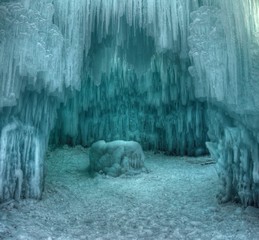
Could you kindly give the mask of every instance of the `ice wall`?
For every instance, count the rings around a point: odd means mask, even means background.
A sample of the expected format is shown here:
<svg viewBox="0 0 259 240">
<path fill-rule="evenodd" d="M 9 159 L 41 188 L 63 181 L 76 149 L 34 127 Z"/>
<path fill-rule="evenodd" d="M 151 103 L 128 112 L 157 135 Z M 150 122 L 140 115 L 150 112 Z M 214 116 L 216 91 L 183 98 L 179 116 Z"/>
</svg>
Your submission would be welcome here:
<svg viewBox="0 0 259 240">
<path fill-rule="evenodd" d="M 105 1 L 97 0 L 45 0 L 41 1 L 27 0 L 1 0 L 0 5 L 0 105 L 0 128 L 1 132 L 0 147 L 1 156 L 0 161 L 0 202 L 13 198 L 28 197 L 40 198 L 43 186 L 43 170 L 44 156 L 50 133 L 55 121 L 59 118 L 52 136 L 53 142 L 64 143 L 80 143 L 88 145 L 100 138 L 110 140 L 119 138 L 141 140 L 147 148 L 163 149 L 176 154 L 195 154 L 194 147 L 204 146 L 205 133 L 204 127 L 203 105 L 194 101 L 191 82 L 188 70 L 189 63 L 187 42 L 189 19 L 189 11 L 198 7 L 198 1 L 178 0 L 174 1 L 158 0 L 109 0 Z"/>
<path fill-rule="evenodd" d="M 100 85 L 96 86 L 91 77 L 87 77 L 82 83 L 82 91 L 73 96 L 64 103 L 58 112 L 60 121 L 58 121 L 54 130 L 52 142 L 61 143 L 63 144 L 68 143 L 72 145 L 78 144 L 89 145 L 97 140 L 105 139 L 109 141 L 120 139 L 139 141 L 145 150 L 161 150 L 176 155 L 200 155 L 206 152 L 205 148 L 206 134 L 207 130 L 206 126 L 205 113 L 206 105 L 202 103 L 197 102 L 193 99 L 191 79 L 187 71 L 187 66 L 181 65 L 180 66 L 178 56 L 169 56 L 161 55 L 152 57 L 150 69 L 149 67 L 145 74 L 138 77 L 137 73 L 124 62 L 116 60 L 109 70 L 110 74 L 103 74 Z"/>
<path fill-rule="evenodd" d="M 20 99 L 16 106 L 2 108 L 0 116 L 0 130 L 1 128 L 0 143 L 0 202 L 12 199 L 20 200 L 18 198 L 41 198 L 43 188 L 44 172 L 44 161 L 45 153 L 48 143 L 49 134 L 53 126 L 56 115 L 57 101 L 44 92 L 38 93 L 34 91 L 26 91 L 21 93 Z"/>
<path fill-rule="evenodd" d="M 44 0 L 40 1 L 28 0 L 1 0 L 0 5 L 0 144 L 0 201 L 5 201 L 11 198 L 28 197 L 40 198 L 43 186 L 43 176 L 44 154 L 51 134 L 51 143 L 64 144 L 64 143 L 89 145 L 98 139 L 112 140 L 119 139 L 140 141 L 145 149 L 156 149 L 179 155 L 198 155 L 204 152 L 205 140 L 211 153 L 218 161 L 218 170 L 221 181 L 220 200 L 225 201 L 235 198 L 241 199 L 244 204 L 258 205 L 258 155 L 259 129 L 258 124 L 259 80 L 259 47 L 259 5 L 257 0 L 174 0 Z"/>
<path fill-rule="evenodd" d="M 208 113 L 209 136 L 210 140 L 207 145 L 211 153 L 217 161 L 217 166 L 221 184 L 219 195 L 220 201 L 226 201 L 239 198 L 244 205 L 259 205 L 258 164 L 258 157 L 259 127 L 258 123 L 259 111 L 259 64 L 259 2 L 255 0 L 241 1 L 225 1 L 221 0 L 209 6 L 204 6 L 191 13 L 190 36 L 189 35 L 190 54 L 192 65 L 189 69 L 194 78 L 195 92 L 195 97 L 208 102 L 211 110 Z"/>
<path fill-rule="evenodd" d="M 42 193 L 43 185 L 44 157 L 48 142 L 50 130 L 53 126 L 56 115 L 55 111 L 61 98 L 60 94 L 63 90 L 64 86 L 62 78 L 62 36 L 56 25 L 52 25 L 52 16 L 54 8 L 50 1 L 31 2 L 29 1 L 1 1 L 0 6 L 0 124 L 0 202 L 15 198 L 25 197 L 40 198 Z"/>
<path fill-rule="evenodd" d="M 16 105 L 22 91 L 29 85 L 38 92 L 42 89 L 47 89 L 51 92 L 62 89 L 63 85 L 62 78 L 61 61 L 62 36 L 55 25 L 52 24 L 51 17 L 53 13 L 53 6 L 50 1 L 44 1 L 31 5 L 29 9 L 21 2 L 17 1 L 0 3 L 0 63 L 1 61 L 0 70 L 1 87 L 0 89 L 0 107 L 7 106 L 12 106 Z"/>
<path fill-rule="evenodd" d="M 67 34 L 72 33 L 68 38 L 74 41 L 72 35 L 78 32 L 85 44 L 84 60 L 82 64 L 82 81 L 81 90 L 68 96 L 58 112 L 59 120 L 53 132 L 52 143 L 63 143 L 90 145 L 97 140 L 103 139 L 110 141 L 119 139 L 139 141 L 145 149 L 162 150 L 172 154 L 183 155 L 198 155 L 205 152 L 206 128 L 204 113 L 205 104 L 196 102 L 193 96 L 193 85 L 188 71 L 189 63 L 187 40 L 189 21 L 189 11 L 198 7 L 198 2 L 180 1 L 112 1 L 88 1 L 87 6 L 81 7 L 84 1 L 73 4 L 69 1 L 56 1 L 57 15 L 54 20 Z M 86 21 L 83 30 L 73 29 L 69 22 L 72 14 L 66 10 L 74 7 Z M 163 14 L 158 16 L 158 12 Z"/>
</svg>

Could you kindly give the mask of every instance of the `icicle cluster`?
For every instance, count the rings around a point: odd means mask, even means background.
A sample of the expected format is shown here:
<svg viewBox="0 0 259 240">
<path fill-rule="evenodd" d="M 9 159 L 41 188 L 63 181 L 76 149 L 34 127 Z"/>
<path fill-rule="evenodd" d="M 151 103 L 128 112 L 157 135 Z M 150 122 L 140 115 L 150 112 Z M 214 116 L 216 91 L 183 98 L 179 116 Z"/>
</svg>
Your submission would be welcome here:
<svg viewBox="0 0 259 240">
<path fill-rule="evenodd" d="M 40 8 L 41 12 L 31 9 L 26 9 L 22 3 L 18 2 L 13 2 L 9 3 L 4 3 L 0 4 L 0 83 L 0 108 L 4 106 L 15 106 L 22 90 L 29 85 L 37 91 L 44 89 L 48 89 L 52 92 L 58 89 L 61 90 L 62 86 L 62 71 L 61 67 L 62 57 L 62 36 L 58 30 L 51 22 L 51 12 L 53 15 L 53 5 L 50 3 L 44 5 L 44 11 Z"/>
<path fill-rule="evenodd" d="M 207 146 L 212 156 L 217 162 L 217 170 L 220 181 L 220 185 L 218 197 L 220 202 L 224 202 L 232 200 L 241 201 L 244 206 L 253 205 L 259 207 L 259 145 L 254 136 L 242 125 L 234 121 L 217 109 L 210 109 L 208 112 L 209 137 L 212 142 L 207 142 Z"/>
<path fill-rule="evenodd" d="M 1 1 L 0 6 L 0 121 L 1 138 L 0 181 L 0 201 L 21 196 L 38 198 L 41 194 L 42 184 L 42 165 L 45 151 L 51 129 L 56 119 L 56 109 L 63 100 L 59 113 L 61 134 L 57 136 L 60 142 L 68 142 L 68 136 L 74 143 L 79 135 L 82 143 L 88 144 L 100 136 L 108 138 L 116 138 L 120 136 L 145 139 L 147 145 L 157 146 L 160 140 L 166 135 L 166 140 L 161 141 L 161 148 L 166 148 L 170 145 L 170 151 L 186 153 L 186 135 L 181 135 L 182 142 L 179 146 L 173 141 L 170 133 L 157 134 L 164 126 L 165 122 L 172 122 L 168 126 L 173 134 L 180 129 L 186 128 L 193 138 L 190 145 L 200 145 L 204 135 L 201 130 L 202 121 L 197 116 L 197 122 L 190 121 L 191 116 L 196 116 L 195 103 L 190 103 L 193 94 L 187 92 L 191 87 L 186 65 L 188 54 L 187 40 L 190 8 L 198 8 L 198 1 L 178 0 L 174 1 L 162 0 L 73 0 L 44 0 L 40 1 L 26 0 L 16 0 L 12 1 Z M 178 63 L 166 72 L 169 65 L 153 57 L 158 53 L 166 54 L 167 50 L 176 55 L 175 60 L 184 59 L 184 64 Z M 156 123 L 159 114 L 169 112 L 168 107 L 172 102 L 176 103 L 172 110 L 179 109 L 179 120 L 160 120 Z M 134 113 L 122 121 L 117 112 L 129 111 L 132 106 Z M 101 115 L 104 119 L 99 126 L 95 124 Z M 105 129 L 112 126 L 112 137 Z M 122 99 L 119 109 L 115 102 Z M 145 129 L 145 137 L 138 132 Z M 188 114 L 189 121 L 185 125 L 185 118 Z M 163 110 L 155 109 L 164 104 Z M 112 110 L 111 115 L 107 114 L 107 109 Z M 145 113 L 151 117 L 147 121 Z M 124 106 L 128 101 L 132 105 Z M 7 148 L 7 141 L 12 144 Z M 137 42 L 142 38 L 140 46 Z M 183 73 L 187 78 L 179 76 Z M 133 99 L 139 94 L 138 100 Z M 197 112 L 202 112 L 199 106 Z M 195 130 L 198 125 L 200 130 Z M 128 134 L 125 129 L 130 129 Z M 152 85 L 148 79 L 152 79 Z M 182 114 L 180 108 L 184 109 Z"/>
<path fill-rule="evenodd" d="M 64 50 L 68 56 L 77 56 L 77 61 L 70 57 L 65 61 L 67 73 L 66 78 L 70 79 L 70 75 L 74 77 L 72 81 L 77 81 L 78 77 L 73 71 L 79 72 L 85 79 L 81 84 L 81 90 L 67 97 L 59 112 L 59 121 L 53 132 L 52 142 L 89 145 L 98 139 L 113 140 L 122 138 L 126 140 L 137 140 L 147 149 L 151 148 L 165 150 L 175 154 L 195 154 L 195 148 L 203 148 L 206 135 L 203 104 L 199 104 L 194 101 L 191 81 L 188 71 L 188 51 L 187 40 L 189 21 L 189 11 L 198 7 L 198 1 L 179 0 L 175 1 L 161 0 L 143 0 L 75 1 L 57 1 L 53 2 L 56 10 L 54 17 L 54 23 L 58 25 L 65 39 Z"/>
<path fill-rule="evenodd" d="M 124 16 L 128 25 L 133 27 L 134 31 L 139 28 L 145 29 L 147 35 L 154 39 L 156 51 L 164 51 L 169 49 L 174 52 L 181 52 L 181 56 L 186 58 L 188 52 L 187 39 L 189 19 L 188 19 L 189 5 L 187 0 L 168 1 L 168 0 L 151 1 L 141 0 L 110 0 L 106 1 L 96 0 L 80 0 L 76 1 L 62 0 L 52 1 L 48 0 L 40 1 L 22 0 L 24 1 L 3 2 L 0 6 L 0 59 L 1 63 L 0 70 L 0 80 L 1 84 L 0 95 L 0 107 L 15 105 L 22 89 L 29 85 L 38 90 L 42 88 L 49 89 L 50 94 L 56 91 L 61 94 L 64 86 L 80 90 L 81 78 L 84 65 L 84 58 L 87 58 L 92 42 L 93 31 L 97 33 L 97 41 L 100 42 L 110 35 L 116 36 L 118 32 L 123 31 L 121 21 Z M 116 45 L 122 45 L 126 42 L 121 38 L 116 38 Z"/>
<path fill-rule="evenodd" d="M 87 146 L 98 139 L 113 140 L 120 138 L 139 141 L 146 148 L 165 150 L 173 154 L 184 154 L 195 155 L 204 151 L 207 127 L 209 124 L 209 134 L 218 125 L 225 129 L 222 134 L 210 134 L 209 150 L 218 157 L 219 174 L 222 181 L 222 201 L 237 194 L 246 205 L 258 201 L 258 173 L 257 152 L 259 137 L 258 117 L 259 81 L 259 4 L 257 0 L 237 1 L 214 0 L 43 0 L 14 0 L 0 2 L 0 151 L 0 201 L 21 196 L 40 197 L 42 186 L 42 165 L 45 151 L 56 117 L 60 117 L 51 138 L 53 143 L 81 143 Z M 203 116 L 207 105 L 198 101 L 208 101 L 217 111 L 224 121 L 219 125 L 212 118 Z M 235 119 L 237 123 L 230 123 L 223 116 L 224 111 L 229 113 L 229 118 Z"/>
<path fill-rule="evenodd" d="M 43 174 L 44 146 L 33 127 L 29 126 L 24 126 L 18 123 L 14 122 L 4 127 L 1 132 L 0 153 L 0 197 L 1 201 L 12 199 L 18 200 L 22 197 L 31 198 L 40 198 L 42 193 L 43 183 Z"/>
<path fill-rule="evenodd" d="M 59 120 L 54 130 L 52 142 L 89 145 L 99 139 L 105 139 L 109 141 L 118 139 L 133 140 L 140 142 L 145 149 L 150 149 L 165 150 L 172 154 L 181 155 L 198 155 L 205 152 L 204 145 L 206 138 L 206 126 L 204 114 L 205 110 L 205 105 L 194 101 L 192 93 L 192 85 L 186 67 L 179 65 L 176 58 L 175 61 L 167 56 L 161 55 L 153 58 L 150 69 L 139 79 L 135 72 L 122 62 L 114 62 L 114 66 L 108 71 L 109 75 L 103 75 L 101 84 L 97 87 L 89 76 L 83 83 L 81 92 L 76 94 L 66 101 L 59 111 Z"/>
<path fill-rule="evenodd" d="M 217 166 L 220 179 L 220 188 L 219 199 L 224 202 L 235 198 L 240 199 L 244 205 L 254 205 L 259 206 L 259 186 L 258 181 L 259 173 L 258 168 L 259 128 L 258 124 L 259 112 L 259 107 L 258 103 L 259 97 L 259 69 L 258 65 L 259 59 L 259 2 L 255 0 L 241 1 L 243 0 L 231 1 L 220 0 L 215 4 L 208 6 L 204 6 L 191 13 L 191 18 L 189 42 L 192 65 L 189 70 L 194 79 L 195 91 L 195 97 L 199 99 L 206 100 L 213 106 L 213 111 L 208 111 L 208 125 L 210 142 L 207 143 L 208 149 L 217 161 Z"/>
<path fill-rule="evenodd" d="M 191 13 L 192 22 L 190 26 L 190 35 L 189 39 L 191 60 L 193 65 L 189 70 L 195 79 L 195 94 L 197 98 L 207 99 L 212 102 L 221 104 L 230 111 L 241 114 L 255 112 L 253 113 L 258 114 L 259 84 L 258 78 L 259 74 L 259 69 L 258 65 L 259 59 L 259 19 L 258 15 L 259 9 L 259 4 L 257 0 L 241 1 L 243 0 L 233 1 L 228 1 L 220 0 L 216 6 L 202 7 Z"/>
<path fill-rule="evenodd" d="M 112 32 L 115 34 L 120 31 L 123 26 L 121 24 L 121 18 L 125 17 L 127 24 L 135 29 L 141 28 L 146 30 L 148 36 L 152 36 L 156 44 L 157 50 L 171 49 L 178 52 L 180 46 L 183 54 L 186 56 L 188 47 L 186 42 L 188 31 L 189 20 L 188 15 L 190 4 L 188 0 L 177 0 L 173 1 L 165 0 L 109 0 L 105 1 L 99 0 L 79 0 L 75 1 L 63 0 L 55 0 L 54 4 L 57 10 L 58 24 L 62 32 L 71 43 L 74 41 L 83 41 L 85 45 L 85 50 L 86 56 L 91 46 L 91 35 L 97 27 L 98 29 L 98 40 L 99 42 Z M 197 7 L 197 2 L 192 4 Z"/>
</svg>

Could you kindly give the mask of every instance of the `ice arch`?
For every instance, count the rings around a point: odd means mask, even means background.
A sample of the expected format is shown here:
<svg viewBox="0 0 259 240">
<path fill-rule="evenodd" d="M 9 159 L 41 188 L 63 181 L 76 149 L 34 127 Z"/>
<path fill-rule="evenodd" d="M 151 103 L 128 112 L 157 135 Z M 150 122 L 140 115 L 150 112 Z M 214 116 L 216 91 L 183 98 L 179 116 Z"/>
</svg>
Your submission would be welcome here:
<svg viewBox="0 0 259 240">
<path fill-rule="evenodd" d="M 216 159 L 221 183 L 220 200 L 225 201 L 238 198 L 246 205 L 258 205 L 259 189 L 258 128 L 259 52 L 259 21 L 258 17 L 259 5 L 256 0 L 238 1 L 224 0 L 177 0 L 173 1 L 163 0 L 45 0 L 41 1 L 25 0 L 2 0 L 0 4 L 0 128 L 1 132 L 0 147 L 0 202 L 5 201 L 11 198 L 26 197 L 40 198 L 42 193 L 44 153 L 48 143 L 59 144 L 63 143 L 89 145 L 96 140 L 103 139 L 109 141 L 119 139 L 139 141 L 145 149 L 161 149 L 177 155 L 194 155 L 205 151 L 205 142 L 211 154 Z M 28 181 L 30 177 L 38 181 Z M 7 147 L 7 140 L 11 145 Z"/>
</svg>

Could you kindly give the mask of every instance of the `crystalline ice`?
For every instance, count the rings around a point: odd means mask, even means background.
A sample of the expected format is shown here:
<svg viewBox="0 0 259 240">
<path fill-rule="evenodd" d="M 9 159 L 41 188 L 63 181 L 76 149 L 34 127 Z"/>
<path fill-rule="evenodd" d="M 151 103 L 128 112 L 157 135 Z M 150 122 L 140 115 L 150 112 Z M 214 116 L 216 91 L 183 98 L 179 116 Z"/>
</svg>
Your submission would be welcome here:
<svg viewBox="0 0 259 240">
<path fill-rule="evenodd" d="M 15 122 L 9 124 L 2 129 L 1 134 L 1 143 L 0 166 L 0 200 L 9 200 L 14 198 L 18 200 L 21 196 L 24 197 L 40 198 L 41 196 L 43 185 L 43 169 L 42 167 L 44 158 L 44 154 L 42 144 L 33 127 L 27 126 L 23 126 Z"/>
<path fill-rule="evenodd" d="M 45 150 L 50 138 L 52 144 L 81 144 L 87 146 L 100 139 L 111 141 L 119 139 L 139 141 L 144 149 L 163 150 L 176 155 L 198 155 L 205 152 L 205 141 L 212 155 L 217 159 L 217 167 L 221 183 L 220 200 L 225 201 L 235 197 L 240 198 L 243 203 L 258 205 L 259 193 L 258 187 L 259 177 L 258 149 L 259 135 L 258 119 L 259 85 L 259 5 L 257 0 L 238 1 L 212 0 L 106 0 L 44 0 L 40 1 L 28 0 L 0 1 L 0 129 L 1 133 L 0 186 L 0 201 L 22 196 L 40 198 L 43 183 L 42 168 Z M 31 167 L 19 167 L 29 161 L 24 154 L 30 152 Z M 12 143 L 7 149 L 6 140 Z M 14 159 L 15 165 L 8 159 Z"/>
<path fill-rule="evenodd" d="M 258 12 L 259 6 L 258 1 L 250 0 L 246 2 L 242 1 L 226 1 L 220 0 L 215 4 L 201 7 L 197 10 L 191 13 L 191 18 L 189 42 L 192 65 L 189 70 L 194 79 L 195 89 L 195 97 L 199 99 L 206 99 L 215 109 L 208 113 L 208 119 L 209 135 L 211 142 L 207 144 L 211 153 L 217 160 L 218 171 L 221 181 L 221 189 L 219 198 L 223 201 L 227 201 L 236 197 L 240 199 L 244 205 L 248 205 L 253 204 L 258 206 L 258 168 L 257 164 L 258 160 L 258 140 L 257 135 L 259 129 L 257 124 L 254 123 L 258 121 L 258 91 L 259 87 L 258 82 L 259 71 L 258 66 L 259 57 L 258 50 L 259 45 L 258 30 Z M 213 111 L 217 111 L 216 116 Z"/>
</svg>

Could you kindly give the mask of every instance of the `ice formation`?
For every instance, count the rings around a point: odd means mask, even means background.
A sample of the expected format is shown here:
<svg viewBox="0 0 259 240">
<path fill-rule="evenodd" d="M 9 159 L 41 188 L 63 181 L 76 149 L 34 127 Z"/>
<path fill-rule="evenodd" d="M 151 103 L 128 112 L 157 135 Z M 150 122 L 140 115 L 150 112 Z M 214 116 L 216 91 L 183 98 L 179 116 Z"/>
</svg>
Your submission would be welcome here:
<svg viewBox="0 0 259 240">
<path fill-rule="evenodd" d="M 194 78 L 195 94 L 196 99 L 205 99 L 209 104 L 209 109 L 207 113 L 207 120 L 209 141 L 207 145 L 210 152 L 217 161 L 217 167 L 220 179 L 220 188 L 219 197 L 220 201 L 226 201 L 236 199 L 240 199 L 244 205 L 259 205 L 258 164 L 259 157 L 258 154 L 259 127 L 258 123 L 259 77 L 259 13 L 259 6 L 258 1 L 254 0 L 245 1 L 225 1 L 221 0 L 212 6 L 204 6 L 191 13 L 190 36 L 189 35 L 190 54 L 192 65 L 189 69 Z"/>
<path fill-rule="evenodd" d="M 145 169 L 144 162 L 145 157 L 142 148 L 139 143 L 132 141 L 126 141 L 118 140 L 110 142 L 105 142 L 104 140 L 100 140 L 92 145 L 90 149 L 90 155 L 89 153 L 90 162 L 89 169 L 90 173 L 97 172 L 101 172 L 106 174 L 110 176 L 117 177 L 123 174 L 130 174 L 139 173 Z"/>
<path fill-rule="evenodd" d="M 219 197 L 221 201 L 239 199 L 245 205 L 259 205 L 259 169 L 258 156 L 259 128 L 258 124 L 259 116 L 258 104 L 259 100 L 259 4 L 257 0 L 174 0 L 44 0 L 40 1 L 28 0 L 1 0 L 0 5 L 0 143 L 0 202 L 13 198 L 28 197 L 40 198 L 43 189 L 44 155 L 48 144 L 81 144 L 89 147 L 93 142 L 103 139 L 110 141 L 121 139 L 137 141 L 146 149 L 162 150 L 175 155 L 197 155 L 206 153 L 206 145 L 216 161 L 221 183 Z"/>
</svg>

